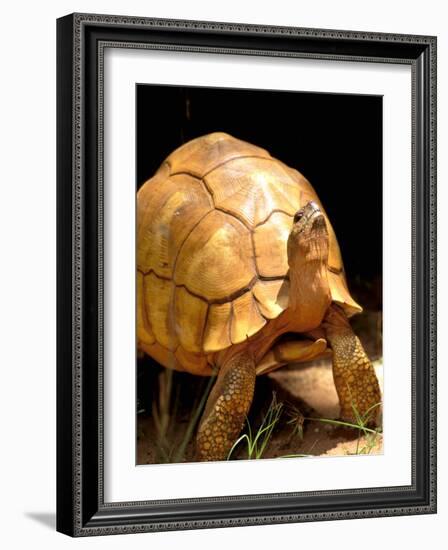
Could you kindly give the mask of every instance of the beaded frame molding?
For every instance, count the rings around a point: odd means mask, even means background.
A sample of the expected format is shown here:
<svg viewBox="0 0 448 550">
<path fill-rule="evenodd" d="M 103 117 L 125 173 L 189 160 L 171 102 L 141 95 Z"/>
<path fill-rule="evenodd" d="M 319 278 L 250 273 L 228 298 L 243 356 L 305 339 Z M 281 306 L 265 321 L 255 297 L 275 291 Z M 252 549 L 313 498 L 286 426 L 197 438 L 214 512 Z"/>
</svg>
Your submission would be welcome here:
<svg viewBox="0 0 448 550">
<path fill-rule="evenodd" d="M 222 23 L 88 14 L 73 14 L 57 20 L 57 254 L 58 331 L 57 373 L 57 530 L 72 536 L 82 536 L 294 522 L 436 513 L 436 37 Z M 407 64 L 412 68 L 412 247 L 412 481 L 410 486 L 325 491 L 152 501 L 149 493 L 147 501 L 111 503 L 104 502 L 103 479 L 103 118 L 103 54 L 106 47 L 135 48 L 264 56 Z"/>
</svg>

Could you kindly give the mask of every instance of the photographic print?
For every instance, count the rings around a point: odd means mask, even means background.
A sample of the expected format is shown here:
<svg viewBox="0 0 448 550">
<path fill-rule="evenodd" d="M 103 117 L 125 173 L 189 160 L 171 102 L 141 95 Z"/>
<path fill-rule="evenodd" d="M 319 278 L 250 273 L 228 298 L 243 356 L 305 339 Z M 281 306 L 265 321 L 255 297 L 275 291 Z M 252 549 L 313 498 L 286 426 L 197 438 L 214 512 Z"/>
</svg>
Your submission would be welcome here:
<svg viewBox="0 0 448 550">
<path fill-rule="evenodd" d="M 82 536 L 436 513 L 436 266 L 436 37 L 88 14 L 74 14 L 58 19 L 58 271 L 57 530 L 72 536 Z"/>
<path fill-rule="evenodd" d="M 383 453 L 382 411 L 383 366 L 382 359 L 382 96 L 137 84 L 136 89 L 136 248 L 137 422 L 136 445 L 137 465 L 186 462 L 348 456 Z"/>
</svg>

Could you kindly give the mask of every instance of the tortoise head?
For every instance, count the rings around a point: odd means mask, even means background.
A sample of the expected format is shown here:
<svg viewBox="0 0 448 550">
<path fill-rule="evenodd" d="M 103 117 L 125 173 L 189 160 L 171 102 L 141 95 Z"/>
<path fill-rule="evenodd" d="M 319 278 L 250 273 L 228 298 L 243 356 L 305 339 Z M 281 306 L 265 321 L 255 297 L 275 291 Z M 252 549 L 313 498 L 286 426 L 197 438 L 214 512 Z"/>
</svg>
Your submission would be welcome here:
<svg viewBox="0 0 448 550">
<path fill-rule="evenodd" d="M 329 249 L 329 237 L 325 217 L 315 201 L 310 201 L 294 215 L 293 224 L 289 237 L 287 245 L 288 251 L 288 262 L 291 270 L 302 269 L 311 264 L 315 264 L 315 262 L 326 263 L 328 259 Z"/>
</svg>

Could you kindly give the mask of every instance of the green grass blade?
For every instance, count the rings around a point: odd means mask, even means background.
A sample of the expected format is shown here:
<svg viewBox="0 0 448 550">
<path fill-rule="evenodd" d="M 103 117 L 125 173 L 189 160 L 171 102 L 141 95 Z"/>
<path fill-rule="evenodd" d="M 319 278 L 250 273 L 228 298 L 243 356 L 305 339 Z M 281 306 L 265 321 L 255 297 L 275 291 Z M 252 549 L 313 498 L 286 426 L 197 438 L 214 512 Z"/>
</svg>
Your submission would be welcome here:
<svg viewBox="0 0 448 550">
<path fill-rule="evenodd" d="M 348 422 L 335 420 L 333 419 L 320 418 L 316 418 L 306 417 L 305 419 L 313 421 L 318 421 L 323 423 L 327 423 L 335 425 L 347 427 L 365 431 L 374 434 L 378 434 L 379 432 L 366 427 L 359 426 L 359 425 Z"/>
<path fill-rule="evenodd" d="M 276 410 L 271 422 L 268 427 L 262 440 L 261 446 L 257 458 L 261 458 L 270 439 L 271 439 L 273 431 L 280 418 L 281 412 L 282 407 L 280 406 Z"/>
<path fill-rule="evenodd" d="M 190 419 L 187 428 L 180 444 L 177 451 L 174 456 L 173 462 L 180 462 L 181 458 L 184 457 L 186 448 L 191 439 L 194 430 L 198 422 L 203 410 L 212 386 L 215 380 L 215 376 L 211 376 L 203 393 L 198 407 L 195 408 L 195 412 Z"/>
<path fill-rule="evenodd" d="M 300 454 L 285 454 L 287 455 L 283 455 L 276 457 L 277 459 L 284 458 L 299 458 L 310 457 L 314 455 Z"/>
<path fill-rule="evenodd" d="M 249 419 L 247 415 L 246 416 L 246 421 L 248 432 L 249 432 L 248 435 L 249 440 L 251 441 L 253 440 L 251 427 Z"/>
<path fill-rule="evenodd" d="M 380 402 L 378 403 L 376 403 L 367 409 L 368 410 L 364 413 L 363 418 L 364 422 L 366 422 L 369 418 L 368 414 L 369 415 L 375 408 L 380 407 L 382 403 Z"/>
<path fill-rule="evenodd" d="M 239 444 L 239 443 L 245 439 L 247 439 L 248 443 L 248 447 L 249 445 L 249 439 L 247 434 L 244 434 L 238 438 L 233 445 L 229 452 L 227 456 L 227 460 L 230 460 L 230 458 L 232 454 L 235 449 Z"/>
</svg>

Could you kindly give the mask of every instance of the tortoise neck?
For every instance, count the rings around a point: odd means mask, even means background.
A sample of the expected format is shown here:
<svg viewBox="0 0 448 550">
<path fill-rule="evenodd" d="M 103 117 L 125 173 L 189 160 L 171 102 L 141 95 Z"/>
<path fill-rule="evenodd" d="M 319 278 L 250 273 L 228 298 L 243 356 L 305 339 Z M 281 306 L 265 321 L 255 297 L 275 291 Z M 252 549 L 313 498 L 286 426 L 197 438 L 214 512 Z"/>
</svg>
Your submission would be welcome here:
<svg viewBox="0 0 448 550">
<path fill-rule="evenodd" d="M 290 298 L 289 307 L 294 311 L 299 310 L 307 310 L 313 307 L 313 303 L 319 302 L 323 296 L 327 295 L 328 283 L 326 261 L 321 259 L 307 262 L 302 265 L 295 268 L 291 266 L 290 273 Z"/>
</svg>

